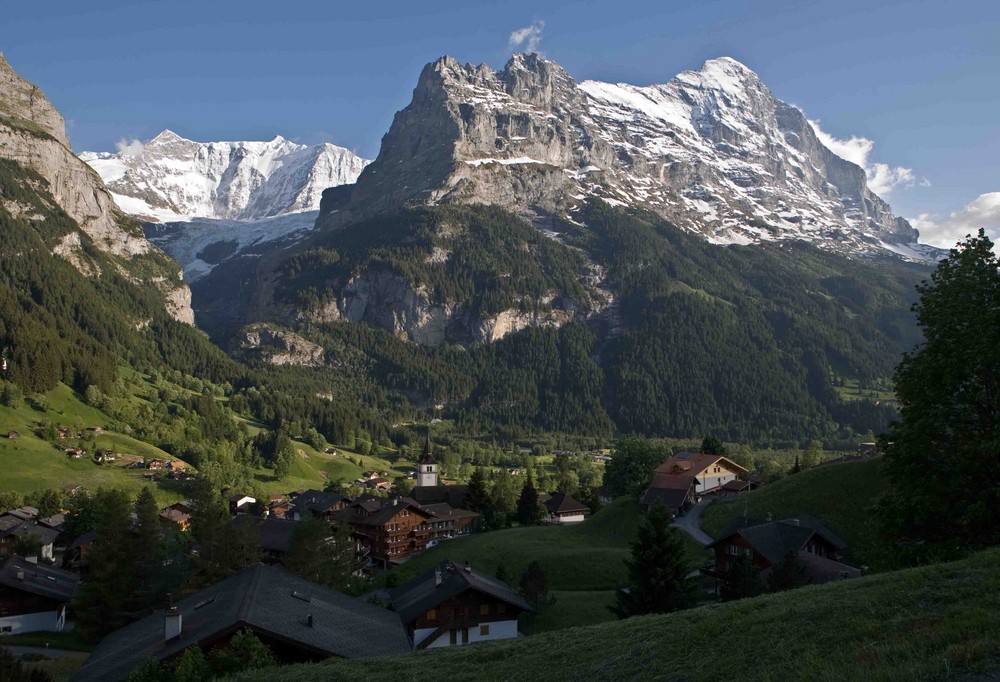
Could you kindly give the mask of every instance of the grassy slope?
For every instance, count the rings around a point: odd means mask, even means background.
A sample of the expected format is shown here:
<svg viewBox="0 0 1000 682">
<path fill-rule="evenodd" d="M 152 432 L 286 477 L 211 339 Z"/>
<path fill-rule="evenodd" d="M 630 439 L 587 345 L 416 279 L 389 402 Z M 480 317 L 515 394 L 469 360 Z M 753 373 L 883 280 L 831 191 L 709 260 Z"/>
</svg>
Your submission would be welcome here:
<svg viewBox="0 0 1000 682">
<path fill-rule="evenodd" d="M 791 517 L 798 514 L 808 514 L 820 520 L 849 545 L 848 562 L 878 567 L 884 564 L 880 544 L 871 519 L 871 509 L 877 498 L 887 488 L 879 459 L 832 464 L 808 469 L 794 476 L 789 476 L 746 495 L 715 502 L 704 511 L 702 521 L 703 529 L 715 538 L 731 520 L 747 511 L 751 517 L 762 518 L 769 512 L 777 519 Z"/>
<path fill-rule="evenodd" d="M 343 661 L 258 671 L 238 677 L 242 682 L 400 680 L 419 682 L 478 680 L 724 680 L 901 680 L 954 678 L 970 672 L 996 671 L 1000 660 L 1000 550 L 991 550 L 959 562 L 868 576 L 857 580 L 803 588 L 799 590 L 676 613 L 546 633 L 528 638 L 460 649 L 432 651 L 390 659 Z"/>
<path fill-rule="evenodd" d="M 452 540 L 413 558 L 400 569 L 404 578 L 424 570 L 445 559 L 470 563 L 474 568 L 493 575 L 501 562 L 515 582 L 532 560 L 540 562 L 556 602 L 544 610 L 526 629 L 536 632 L 610 620 L 614 617 L 605 607 L 612 602 L 614 590 L 627 583 L 627 575 L 624 562 L 631 556 L 630 546 L 642 517 L 640 507 L 633 498 L 620 498 L 583 523 L 572 526 L 542 526 L 495 531 Z M 705 563 L 705 555 L 699 544 L 684 535 L 692 567 Z"/>
<path fill-rule="evenodd" d="M 17 409 L 0 406 L 0 490 L 13 490 L 23 494 L 74 484 L 90 489 L 105 486 L 120 487 L 135 493 L 150 482 L 142 478 L 143 471 L 112 465 L 97 465 L 89 458 L 74 460 L 65 455 L 65 448 L 75 447 L 78 441 L 73 439 L 51 443 L 34 435 L 42 419 L 75 430 L 107 425 L 111 420 L 103 412 L 86 404 L 67 386 L 60 384 L 46 395 L 49 408 L 44 412 L 33 409 L 27 402 Z M 283 493 L 302 488 L 322 488 L 328 480 L 353 480 L 369 469 L 390 471 L 393 465 L 381 458 L 361 455 L 338 447 L 337 457 L 318 452 L 305 443 L 294 442 L 299 455 L 293 463 L 288 477 L 277 482 L 269 469 L 257 469 L 256 478 L 266 493 Z M 172 459 L 166 452 L 150 444 L 120 433 L 106 431 L 98 437 L 88 433 L 98 448 L 142 456 Z M 187 497 L 184 486 L 177 482 L 165 480 L 156 484 L 154 491 L 162 504 L 171 503 Z M 10 430 L 18 431 L 20 437 L 11 441 L 5 437 Z M 362 461 L 361 467 L 350 460 Z M 400 462 L 397 467 L 405 467 L 406 462 Z"/>
</svg>

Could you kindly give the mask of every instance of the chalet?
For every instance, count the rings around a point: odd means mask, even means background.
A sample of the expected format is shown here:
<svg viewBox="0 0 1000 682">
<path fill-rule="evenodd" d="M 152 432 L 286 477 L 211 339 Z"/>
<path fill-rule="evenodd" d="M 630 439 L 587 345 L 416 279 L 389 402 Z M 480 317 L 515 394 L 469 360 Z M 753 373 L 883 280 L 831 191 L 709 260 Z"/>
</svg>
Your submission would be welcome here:
<svg viewBox="0 0 1000 682">
<path fill-rule="evenodd" d="M 335 514 L 345 508 L 351 502 L 347 497 L 334 493 L 309 489 L 298 495 L 295 499 L 295 505 L 300 514 L 306 510 L 318 517 L 331 522 L 334 518 Z"/>
<path fill-rule="evenodd" d="M 365 486 L 371 489 L 383 491 L 387 491 L 391 489 L 392 484 L 389 479 L 382 477 L 375 477 L 377 478 L 372 478 L 366 481 Z"/>
<path fill-rule="evenodd" d="M 340 517 L 351 526 L 355 538 L 362 547 L 362 556 L 387 566 L 424 550 L 429 540 L 430 531 L 427 523 L 434 515 L 412 500 L 395 498 L 390 500 L 365 496 L 344 509 Z"/>
<path fill-rule="evenodd" d="M 246 513 L 252 505 L 256 504 L 256 498 L 243 494 L 236 494 L 229 497 L 229 508 L 231 514 Z"/>
<path fill-rule="evenodd" d="M 82 449 L 76 448 L 72 448 L 65 450 L 68 456 L 73 459 L 81 459 L 87 456 L 87 451 Z"/>
<path fill-rule="evenodd" d="M 446 503 L 422 505 L 424 509 L 432 513 L 433 517 L 427 520 L 427 525 L 429 532 L 428 542 L 439 541 L 471 533 L 473 527 L 480 514 L 469 510 L 453 508 Z"/>
<path fill-rule="evenodd" d="M 649 508 L 659 502 L 676 514 L 681 514 L 698 500 L 701 495 L 721 492 L 725 485 L 748 473 L 746 469 L 725 457 L 711 454 L 683 452 L 675 455 L 654 469 L 652 482 L 642 496 L 641 502 Z"/>
<path fill-rule="evenodd" d="M 102 640 L 73 678 L 74 682 L 113 682 L 124 679 L 150 657 L 168 664 L 177 660 L 186 649 L 196 645 L 206 652 L 225 646 L 234 634 L 246 627 L 269 648 L 279 663 L 313 662 L 331 658 L 365 658 L 403 654 L 411 651 L 410 642 L 397 614 L 298 577 L 282 568 L 258 564 L 110 634 Z"/>
<path fill-rule="evenodd" d="M 546 523 L 568 524 L 582 522 L 590 512 L 590 508 L 564 493 L 558 492 L 550 495 L 544 501 L 540 501 L 547 511 Z"/>
<path fill-rule="evenodd" d="M 16 431 L 12 430 L 7 433 L 7 438 L 10 439 L 15 439 L 19 438 L 19 433 Z"/>
<path fill-rule="evenodd" d="M 58 439 L 63 440 L 68 439 L 72 437 L 72 433 L 68 427 L 60 427 L 57 431 Z"/>
<path fill-rule="evenodd" d="M 62 563 L 63 568 L 72 571 L 85 575 L 89 572 L 89 568 L 90 554 L 97 536 L 95 531 L 87 531 L 74 539 L 63 554 Z"/>
<path fill-rule="evenodd" d="M 165 462 L 164 468 L 171 471 L 185 471 L 187 467 L 187 463 L 181 460 L 170 460 Z"/>
<path fill-rule="evenodd" d="M 165 460 L 154 458 L 145 461 L 144 465 L 146 469 L 151 470 L 159 470 L 163 469 L 166 464 Z"/>
<path fill-rule="evenodd" d="M 0 634 L 14 634 L 41 631 L 62 631 L 66 623 L 66 610 L 79 582 L 79 576 L 66 571 L 30 562 L 19 556 L 10 556 L 0 567 Z"/>
<path fill-rule="evenodd" d="M 265 511 L 266 515 L 281 519 L 292 519 L 296 513 L 294 504 L 290 501 L 281 496 L 281 498 L 276 500 L 270 500 Z"/>
<path fill-rule="evenodd" d="M 416 650 L 471 644 L 481 642 L 518 637 L 518 618 L 522 613 L 532 611 L 531 607 L 512 587 L 497 579 L 449 561 L 445 561 L 400 586 L 382 593 L 402 621 Z"/>
<path fill-rule="evenodd" d="M 53 546 L 60 533 L 57 529 L 36 523 L 33 517 L 26 519 L 16 515 L 12 511 L 0 517 L 0 557 L 13 555 L 18 547 L 30 546 L 37 551 L 37 557 L 51 561 L 53 558 Z"/>
<path fill-rule="evenodd" d="M 189 530 L 191 514 L 172 508 L 168 508 L 160 512 L 159 517 L 161 521 L 170 527 L 185 531 Z"/>
<path fill-rule="evenodd" d="M 69 495 L 74 495 L 83 488 L 79 485 L 67 485 L 62 488 L 63 492 Z"/>
<path fill-rule="evenodd" d="M 714 564 L 701 570 L 703 574 L 720 580 L 724 579 L 733 562 L 743 555 L 750 557 L 752 564 L 766 582 L 774 565 L 780 562 L 789 551 L 795 552 L 806 567 L 811 583 L 820 583 L 860 576 L 860 569 L 841 563 L 845 543 L 820 523 L 807 515 L 778 521 L 761 521 L 743 517 L 738 518 L 725 529 L 715 541 L 707 546 L 715 555 Z"/>
</svg>

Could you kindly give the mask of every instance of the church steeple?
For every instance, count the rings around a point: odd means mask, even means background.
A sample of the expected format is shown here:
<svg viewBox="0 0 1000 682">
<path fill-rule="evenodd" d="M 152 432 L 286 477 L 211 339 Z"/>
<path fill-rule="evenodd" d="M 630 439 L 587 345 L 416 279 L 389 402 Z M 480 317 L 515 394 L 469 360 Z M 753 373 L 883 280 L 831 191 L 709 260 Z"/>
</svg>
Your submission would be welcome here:
<svg viewBox="0 0 1000 682">
<path fill-rule="evenodd" d="M 432 453 L 430 439 L 428 433 L 421 457 L 418 461 L 417 472 L 417 486 L 421 487 L 438 486 L 438 474 L 437 470 L 438 464 Z"/>
</svg>

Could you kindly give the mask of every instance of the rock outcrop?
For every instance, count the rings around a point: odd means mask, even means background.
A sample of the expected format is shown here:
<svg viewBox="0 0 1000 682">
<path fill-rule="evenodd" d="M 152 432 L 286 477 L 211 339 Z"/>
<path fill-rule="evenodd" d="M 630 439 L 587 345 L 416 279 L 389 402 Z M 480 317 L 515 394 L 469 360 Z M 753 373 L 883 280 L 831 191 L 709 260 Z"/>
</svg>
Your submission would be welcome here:
<svg viewBox="0 0 1000 682">
<path fill-rule="evenodd" d="M 55 202 L 69 215 L 100 250 L 118 259 L 127 275 L 130 263 L 135 257 L 148 255 L 165 272 L 157 285 L 168 301 L 167 307 L 176 318 L 189 322 L 193 321 L 189 292 L 176 273 L 176 267 L 143 237 L 139 225 L 125 217 L 113 200 L 96 172 L 76 157 L 70 147 L 62 117 L 38 88 L 20 77 L 0 54 L 0 158 L 10 159 L 38 173 L 48 184 L 48 189 Z M 79 236 L 66 235 L 54 249 L 55 253 L 71 262 L 85 275 L 96 275 L 99 271 L 82 255 Z"/>
<path fill-rule="evenodd" d="M 313 367 L 318 367 L 324 364 L 325 351 L 322 347 L 291 331 L 268 324 L 249 325 L 241 331 L 238 341 L 237 352 L 246 357 L 261 360 L 276 365 L 299 365 Z"/>
</svg>

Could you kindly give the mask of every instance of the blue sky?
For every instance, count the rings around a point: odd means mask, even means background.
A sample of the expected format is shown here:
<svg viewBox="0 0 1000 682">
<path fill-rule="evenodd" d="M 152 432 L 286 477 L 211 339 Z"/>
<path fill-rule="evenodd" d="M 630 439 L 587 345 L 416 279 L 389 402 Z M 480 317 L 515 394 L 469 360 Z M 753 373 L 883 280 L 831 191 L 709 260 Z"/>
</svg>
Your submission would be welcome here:
<svg viewBox="0 0 1000 682">
<path fill-rule="evenodd" d="M 44 3 L 4 3 L 0 24 L 0 48 L 17 72 L 40 86 L 65 116 L 75 150 L 112 150 L 119 140 L 148 139 L 166 127 L 194 140 L 268 139 L 277 134 L 303 142 L 332 141 L 372 159 L 395 111 L 406 105 L 422 65 L 446 53 L 464 61 L 501 67 L 511 53 L 511 34 L 525 28 L 522 50 L 533 39 L 541 53 L 562 65 L 575 78 L 646 84 L 662 82 L 715 56 L 730 55 L 756 71 L 780 99 L 796 104 L 871 172 L 896 212 L 916 223 L 929 241 L 947 244 L 981 225 L 1000 236 L 1000 3 L 993 1 L 813 2 L 624 0 L 593 2 L 358 2 L 175 0 L 168 2 L 55 0 Z"/>
</svg>

